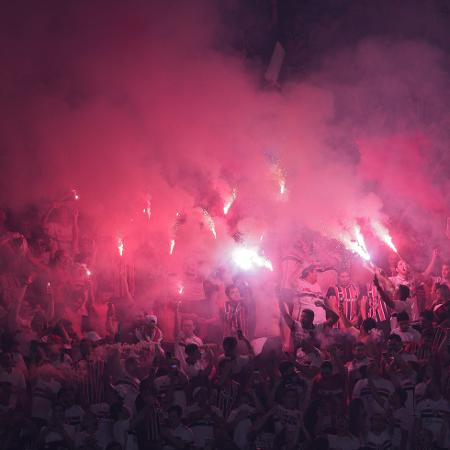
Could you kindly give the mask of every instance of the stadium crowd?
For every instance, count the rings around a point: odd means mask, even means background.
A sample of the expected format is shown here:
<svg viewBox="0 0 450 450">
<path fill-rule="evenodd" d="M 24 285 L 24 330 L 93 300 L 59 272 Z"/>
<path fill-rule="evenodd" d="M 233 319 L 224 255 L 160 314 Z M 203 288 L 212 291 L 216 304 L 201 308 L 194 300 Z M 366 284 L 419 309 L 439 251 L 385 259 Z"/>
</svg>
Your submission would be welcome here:
<svg viewBox="0 0 450 450">
<path fill-rule="evenodd" d="M 136 290 L 133 271 L 123 263 L 113 276 L 98 268 L 95 239 L 85 239 L 77 210 L 59 202 L 46 211 L 12 219 L 5 210 L 0 211 L 0 317 L 1 339 L 0 374 L 0 449 L 100 449 L 104 450 L 189 449 L 334 449 L 450 449 L 450 341 L 450 267 L 435 251 L 428 267 L 420 274 L 400 259 L 390 274 L 375 268 L 371 282 L 363 286 L 353 281 L 348 268 L 338 269 L 337 283 L 324 292 L 318 283 L 319 266 L 305 263 L 290 281 L 278 289 L 280 325 L 279 336 L 270 336 L 257 346 L 255 332 L 256 308 L 249 287 L 238 277 L 224 289 L 225 303 L 218 302 L 221 287 L 210 280 L 203 280 L 203 297 L 194 308 L 177 300 L 170 300 L 169 313 L 155 302 L 151 310 L 139 313 L 132 307 Z"/>
</svg>

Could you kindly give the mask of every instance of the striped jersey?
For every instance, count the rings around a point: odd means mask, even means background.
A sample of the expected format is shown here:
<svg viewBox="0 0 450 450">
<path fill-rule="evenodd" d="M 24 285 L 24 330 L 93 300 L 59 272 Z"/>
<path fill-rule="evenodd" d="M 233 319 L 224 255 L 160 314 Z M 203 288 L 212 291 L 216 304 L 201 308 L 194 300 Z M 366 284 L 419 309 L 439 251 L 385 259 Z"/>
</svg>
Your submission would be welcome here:
<svg viewBox="0 0 450 450">
<path fill-rule="evenodd" d="M 247 330 L 247 320 L 246 307 L 242 301 L 234 302 L 228 301 L 225 303 L 224 320 L 224 336 L 237 336 L 237 331 L 241 330 L 245 337 Z"/>
<path fill-rule="evenodd" d="M 350 320 L 354 319 L 359 313 L 359 308 L 360 292 L 357 286 L 350 284 L 346 287 L 340 286 L 335 286 L 330 288 L 327 293 L 327 298 L 335 297 L 339 311 L 343 311 L 344 314 L 347 319 Z"/>
<path fill-rule="evenodd" d="M 211 403 L 218 408 L 221 412 L 224 418 L 227 419 L 231 411 L 235 408 L 236 404 L 239 394 L 240 388 L 240 384 L 233 380 L 228 384 L 226 384 L 220 387 L 219 386 L 213 389 L 212 394 L 212 399 Z"/>
<path fill-rule="evenodd" d="M 367 317 L 372 318 L 377 322 L 381 322 L 389 319 L 390 315 L 386 303 L 382 299 L 377 290 L 376 286 L 372 283 L 368 283 L 366 287 L 366 292 L 364 293 L 367 303 Z"/>
</svg>

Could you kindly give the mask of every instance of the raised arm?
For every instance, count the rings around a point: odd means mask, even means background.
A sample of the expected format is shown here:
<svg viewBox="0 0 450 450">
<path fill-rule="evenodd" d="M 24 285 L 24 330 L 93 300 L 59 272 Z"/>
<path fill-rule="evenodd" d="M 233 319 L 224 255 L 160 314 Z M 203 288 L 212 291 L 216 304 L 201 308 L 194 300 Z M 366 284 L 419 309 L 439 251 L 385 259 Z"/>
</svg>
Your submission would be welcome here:
<svg viewBox="0 0 450 450">
<path fill-rule="evenodd" d="M 284 302 L 280 299 L 278 301 L 279 305 L 280 313 L 283 319 L 286 323 L 291 330 L 294 325 L 294 322 L 292 318 L 288 312 L 286 310 L 286 306 Z"/>
<path fill-rule="evenodd" d="M 392 298 L 389 293 L 385 290 L 383 288 L 380 283 L 377 275 L 375 275 L 373 281 L 374 284 L 381 298 L 386 304 L 388 306 L 393 309 L 395 309 L 395 304 Z"/>
</svg>

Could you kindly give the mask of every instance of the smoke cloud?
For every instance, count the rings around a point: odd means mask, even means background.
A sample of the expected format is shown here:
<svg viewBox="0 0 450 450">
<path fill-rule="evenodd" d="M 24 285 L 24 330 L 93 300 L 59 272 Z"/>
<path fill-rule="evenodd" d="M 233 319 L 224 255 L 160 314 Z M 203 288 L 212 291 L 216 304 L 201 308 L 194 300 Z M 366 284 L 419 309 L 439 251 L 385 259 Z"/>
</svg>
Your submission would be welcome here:
<svg viewBox="0 0 450 450">
<path fill-rule="evenodd" d="M 352 2 L 344 14 L 318 23 L 316 33 L 325 27 L 340 36 L 328 49 L 317 35 L 310 52 L 317 48 L 315 64 L 305 58 L 305 68 L 296 79 L 288 78 L 280 92 L 261 89 L 260 67 L 251 67 L 238 55 L 217 45 L 224 33 L 221 12 L 215 2 L 170 0 L 163 2 L 48 2 L 33 5 L 9 2 L 0 20 L 1 38 L 1 201 L 18 206 L 48 198 L 57 198 L 76 188 L 84 211 L 95 218 L 102 232 L 125 235 L 126 249 L 137 251 L 146 240 L 146 256 L 156 261 L 167 259 L 178 211 L 186 215 L 186 222 L 177 227 L 174 254 L 208 261 L 221 264 L 237 230 L 255 242 L 263 234 L 269 254 L 276 255 L 281 242 L 290 241 L 301 226 L 333 238 L 361 218 L 375 218 L 399 227 L 396 236 L 406 247 L 408 239 L 400 236 L 402 230 L 431 230 L 434 241 L 440 240 L 448 203 L 448 143 L 449 103 L 448 58 L 439 45 L 445 38 L 445 16 L 428 5 L 412 2 L 407 11 L 397 2 L 376 2 L 381 11 L 373 12 L 369 2 Z M 218 237 L 215 241 L 201 209 L 205 208 L 214 219 Z M 238 197 L 224 218 L 223 204 L 235 188 Z M 286 195 L 279 194 L 280 178 L 286 180 Z M 151 221 L 142 211 L 151 199 Z M 415 34 L 420 24 L 421 36 Z"/>
</svg>

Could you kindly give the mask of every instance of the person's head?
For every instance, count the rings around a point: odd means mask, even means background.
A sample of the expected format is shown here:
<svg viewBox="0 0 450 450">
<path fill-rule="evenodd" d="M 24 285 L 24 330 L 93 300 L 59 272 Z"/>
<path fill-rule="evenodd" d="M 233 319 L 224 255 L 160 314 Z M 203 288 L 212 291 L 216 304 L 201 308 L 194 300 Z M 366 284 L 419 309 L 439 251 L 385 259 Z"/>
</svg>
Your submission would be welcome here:
<svg viewBox="0 0 450 450">
<path fill-rule="evenodd" d="M 450 302 L 450 288 L 445 284 L 440 284 L 436 286 L 435 291 L 435 301 L 439 303 L 443 303 L 444 304 Z"/>
<path fill-rule="evenodd" d="M 380 367 L 378 362 L 374 360 L 371 360 L 368 365 L 367 368 L 367 377 L 378 377 L 380 374 Z"/>
<path fill-rule="evenodd" d="M 302 271 L 301 276 L 302 279 L 312 284 L 316 283 L 318 279 L 318 276 L 315 265 L 310 265 Z"/>
<path fill-rule="evenodd" d="M 209 397 L 208 394 L 208 390 L 206 387 L 200 386 L 201 387 L 196 387 L 193 391 L 193 400 L 198 404 L 202 406 L 202 405 L 206 405 L 208 402 Z"/>
<path fill-rule="evenodd" d="M 410 290 L 408 286 L 403 285 L 399 285 L 395 292 L 395 298 L 398 300 L 402 301 L 406 301 L 410 296 Z"/>
<path fill-rule="evenodd" d="M 151 315 L 146 315 L 144 319 L 144 322 L 146 326 L 150 331 L 157 327 L 157 319 L 156 315 L 150 314 Z"/>
<path fill-rule="evenodd" d="M 180 369 L 180 361 L 176 358 L 169 358 L 167 361 L 168 368 L 168 372 L 169 376 L 172 375 L 174 375 L 178 373 Z"/>
<path fill-rule="evenodd" d="M 182 322 L 182 326 L 181 327 L 183 332 L 186 337 L 192 337 L 194 334 L 194 321 L 191 319 L 184 318 Z"/>
<path fill-rule="evenodd" d="M 233 285 L 229 285 L 225 288 L 225 292 L 229 300 L 232 301 L 236 302 L 240 300 L 241 300 L 241 295 L 239 289 L 236 285 L 232 284 Z"/>
<path fill-rule="evenodd" d="M 362 360 L 367 356 L 366 351 L 366 347 L 364 343 L 360 342 L 356 342 L 354 345 L 353 350 L 353 357 L 357 360 Z"/>
<path fill-rule="evenodd" d="M 288 378 L 294 375 L 295 373 L 295 368 L 294 364 L 290 361 L 281 361 L 279 365 L 279 370 L 283 378 Z"/>
<path fill-rule="evenodd" d="M 236 355 L 237 345 L 237 340 L 235 337 L 229 336 L 230 337 L 225 337 L 223 341 L 223 348 L 225 356 L 229 357 L 233 357 Z"/>
<path fill-rule="evenodd" d="M 201 360 L 201 353 L 198 346 L 195 344 L 187 344 L 185 348 L 185 353 L 189 360 L 194 363 Z"/>
<path fill-rule="evenodd" d="M 403 347 L 403 344 L 401 338 L 398 334 L 392 333 L 389 337 L 387 347 L 389 352 L 393 353 L 397 353 L 400 352 Z"/>
<path fill-rule="evenodd" d="M 175 428 L 179 426 L 181 422 L 182 412 L 183 414 L 182 408 L 178 405 L 172 405 L 168 410 L 168 419 L 169 425 L 171 428 Z"/>
<path fill-rule="evenodd" d="M 294 389 L 286 389 L 282 396 L 282 400 L 281 402 L 283 407 L 287 409 L 296 409 L 298 406 L 298 395 L 296 390 Z"/>
<path fill-rule="evenodd" d="M 441 275 L 444 280 L 450 281 L 450 261 L 447 261 L 443 263 L 441 271 Z"/>
<path fill-rule="evenodd" d="M 410 268 L 409 264 L 405 261 L 403 260 L 399 260 L 397 264 L 396 269 L 398 274 L 404 277 L 408 276 L 410 273 Z"/>
<path fill-rule="evenodd" d="M 392 405 L 395 409 L 398 409 L 405 406 L 406 401 L 408 396 L 407 391 L 401 388 L 397 388 L 391 396 L 390 401 Z"/>
<path fill-rule="evenodd" d="M 338 275 L 338 282 L 340 286 L 345 287 L 349 286 L 349 285 L 351 281 L 350 273 L 346 270 L 341 270 Z"/>
<path fill-rule="evenodd" d="M 383 414 L 382 414 L 377 413 L 372 416 L 371 421 L 371 430 L 375 432 L 381 432 L 385 430 L 386 426 L 386 420 Z"/>
<path fill-rule="evenodd" d="M 425 310 L 420 314 L 420 318 L 421 328 L 424 329 L 429 329 L 433 328 L 433 324 L 434 316 L 433 311 L 429 310 Z"/>
<path fill-rule="evenodd" d="M 404 332 L 408 331 L 410 322 L 409 314 L 404 311 L 401 312 L 397 314 L 397 319 L 399 327 L 402 332 Z"/>
<path fill-rule="evenodd" d="M 369 333 L 372 329 L 376 329 L 377 325 L 376 326 L 376 321 L 372 318 L 368 318 L 364 320 L 363 321 L 361 325 L 365 333 Z"/>
<path fill-rule="evenodd" d="M 320 369 L 320 371 L 322 378 L 327 378 L 331 376 L 333 372 L 333 370 L 332 363 L 329 361 L 324 361 L 321 366 Z"/>
<path fill-rule="evenodd" d="M 314 313 L 312 310 L 308 309 L 303 309 L 301 313 L 300 320 L 300 322 L 303 328 L 309 328 L 313 325 L 314 319 Z"/>
</svg>

